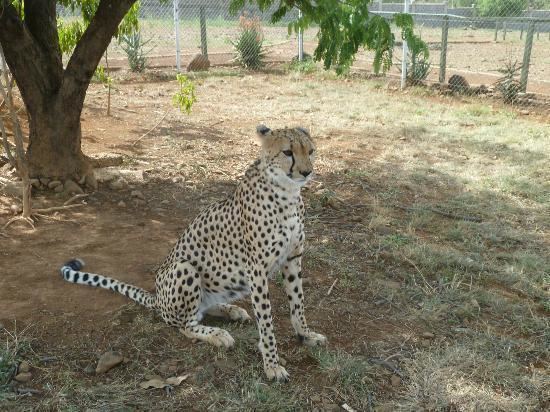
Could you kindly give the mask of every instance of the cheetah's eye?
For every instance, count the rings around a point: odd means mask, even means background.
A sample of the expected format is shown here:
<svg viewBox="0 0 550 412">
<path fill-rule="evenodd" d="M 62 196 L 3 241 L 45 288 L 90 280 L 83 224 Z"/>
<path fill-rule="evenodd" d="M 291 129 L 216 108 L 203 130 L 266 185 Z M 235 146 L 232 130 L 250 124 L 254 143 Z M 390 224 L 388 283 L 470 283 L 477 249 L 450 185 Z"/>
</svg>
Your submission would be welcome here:
<svg viewBox="0 0 550 412">
<path fill-rule="evenodd" d="M 314 149 L 310 149 L 309 154 L 310 155 L 312 155 L 314 153 Z"/>
<path fill-rule="evenodd" d="M 286 156 L 291 157 L 293 154 L 294 153 L 290 150 L 287 150 L 283 151 L 283 154 Z"/>
</svg>

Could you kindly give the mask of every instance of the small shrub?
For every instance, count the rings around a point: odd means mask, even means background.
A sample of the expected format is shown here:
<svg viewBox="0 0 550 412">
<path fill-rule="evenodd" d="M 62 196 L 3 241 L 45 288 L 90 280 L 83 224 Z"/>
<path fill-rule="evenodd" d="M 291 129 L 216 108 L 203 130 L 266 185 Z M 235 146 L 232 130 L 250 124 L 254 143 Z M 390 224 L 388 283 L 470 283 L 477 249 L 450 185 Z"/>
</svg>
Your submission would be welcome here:
<svg viewBox="0 0 550 412">
<path fill-rule="evenodd" d="M 517 101 L 518 95 L 521 90 L 521 86 L 520 82 L 517 78 L 522 67 L 522 65 L 517 62 L 517 60 L 513 62 L 510 60 L 505 64 L 504 68 L 497 70 L 504 75 L 495 84 L 496 88 L 502 95 L 505 103 L 513 104 Z"/>
<path fill-rule="evenodd" d="M 310 55 L 304 53 L 302 61 L 298 60 L 298 57 L 293 58 L 289 67 L 292 71 L 305 74 L 309 74 L 314 72 L 318 69 L 314 61 Z"/>
<path fill-rule="evenodd" d="M 263 45 L 264 36 L 261 27 L 261 23 L 258 17 L 250 18 L 244 15 L 239 18 L 240 35 L 236 41 L 231 42 L 236 50 L 236 60 L 241 66 L 248 69 L 257 70 L 264 66 L 265 51 Z"/>
<path fill-rule="evenodd" d="M 98 65 L 94 73 L 93 80 L 106 86 L 111 85 L 113 81 L 113 79 L 109 76 L 107 74 L 104 67 L 102 65 Z"/>
<path fill-rule="evenodd" d="M 142 41 L 141 34 L 140 32 L 132 32 L 134 33 L 127 34 L 120 36 L 119 41 L 121 48 L 125 51 L 131 71 L 136 72 L 143 72 L 146 66 L 146 54 L 149 52 L 144 52 L 144 46 L 151 40 Z"/>
<path fill-rule="evenodd" d="M 428 76 L 431 70 L 431 65 L 430 61 L 422 56 L 416 55 L 411 55 L 411 64 L 407 75 L 409 79 L 412 83 L 419 83 L 425 80 Z"/>
<path fill-rule="evenodd" d="M 420 36 L 418 36 L 417 40 L 408 44 L 409 48 L 407 63 L 407 79 L 409 83 L 414 85 L 422 83 L 428 76 L 431 70 L 431 64 L 429 60 L 429 52 L 426 45 L 422 40 Z"/>
<path fill-rule="evenodd" d="M 173 104 L 180 109 L 181 112 L 186 112 L 188 115 L 191 111 L 192 105 L 196 102 L 195 90 L 195 86 L 193 82 L 186 76 L 182 74 L 177 74 L 176 78 L 179 84 L 179 90 L 173 97 Z"/>
<path fill-rule="evenodd" d="M 496 17 L 519 16 L 523 10 L 527 7 L 527 0 L 478 0 L 477 7 L 479 11 L 479 15 L 485 17 Z"/>
</svg>

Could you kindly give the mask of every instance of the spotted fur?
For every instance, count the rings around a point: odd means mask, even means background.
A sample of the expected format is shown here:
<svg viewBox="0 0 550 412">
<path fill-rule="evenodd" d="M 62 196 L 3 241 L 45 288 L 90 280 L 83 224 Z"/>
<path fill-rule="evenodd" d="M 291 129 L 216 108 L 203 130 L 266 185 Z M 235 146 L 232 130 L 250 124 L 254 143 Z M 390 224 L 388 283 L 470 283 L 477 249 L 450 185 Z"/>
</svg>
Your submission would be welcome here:
<svg viewBox="0 0 550 412">
<path fill-rule="evenodd" d="M 217 346 L 231 347 L 235 342 L 230 334 L 221 328 L 205 326 L 199 323 L 204 315 L 222 316 L 234 320 L 250 320 L 246 311 L 229 303 L 250 294 L 260 337 L 259 345 L 266 374 L 270 379 L 287 380 L 289 375 L 280 364 L 275 340 L 269 295 L 268 279 L 280 270 L 290 307 L 291 324 L 302 343 L 312 346 L 324 344 L 327 340 L 324 336 L 311 331 L 307 325 L 304 313 L 304 298 L 302 288 L 302 256 L 304 248 L 304 207 L 300 190 L 312 176 L 315 147 L 308 132 L 302 128 L 289 128 L 272 130 L 262 125 L 256 128 L 262 142 L 262 156 L 248 169 L 233 195 L 223 201 L 210 205 L 200 213 L 183 233 L 156 273 L 156 294 L 105 276 L 82 272 L 83 262 L 79 260 L 70 261 L 61 268 L 63 278 L 70 282 L 105 288 L 122 294 L 145 306 L 158 310 L 166 323 L 178 327 L 185 336 L 208 342 Z"/>
</svg>

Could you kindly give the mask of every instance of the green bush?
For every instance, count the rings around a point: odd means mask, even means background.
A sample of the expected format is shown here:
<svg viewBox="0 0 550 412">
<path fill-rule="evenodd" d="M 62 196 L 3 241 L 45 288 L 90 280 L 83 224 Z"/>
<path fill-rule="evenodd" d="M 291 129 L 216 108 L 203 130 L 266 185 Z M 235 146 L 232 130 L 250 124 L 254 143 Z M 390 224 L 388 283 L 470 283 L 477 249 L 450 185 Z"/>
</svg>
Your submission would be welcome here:
<svg viewBox="0 0 550 412">
<path fill-rule="evenodd" d="M 522 65 L 516 61 L 512 62 L 510 59 L 504 66 L 504 67 L 497 70 L 504 75 L 496 83 L 496 88 L 501 94 L 505 103 L 512 104 L 516 102 L 521 89 L 521 84 L 518 78 Z"/>
<path fill-rule="evenodd" d="M 478 11 L 480 16 L 487 17 L 499 17 L 516 16 L 521 15 L 521 12 L 527 8 L 527 0 L 479 0 L 477 4 Z"/>
<path fill-rule="evenodd" d="M 232 43 L 236 50 L 236 60 L 244 68 L 255 70 L 260 69 L 264 64 L 265 52 L 263 46 L 263 35 L 260 24 L 259 18 L 249 18 L 245 16 L 241 16 L 239 23 L 240 29 L 240 34 L 237 40 Z"/>
<path fill-rule="evenodd" d="M 121 47 L 126 53 L 131 71 L 136 72 L 143 72 L 146 66 L 146 54 L 149 52 L 144 52 L 143 46 L 147 44 L 151 40 L 142 41 L 141 37 L 141 33 L 139 31 L 128 34 L 122 35 L 119 39 L 119 43 Z"/>
<path fill-rule="evenodd" d="M 188 114 L 190 114 L 192 106 L 196 100 L 195 90 L 195 86 L 193 82 L 186 76 L 178 73 L 176 76 L 176 81 L 177 79 L 179 85 L 179 89 L 172 99 L 174 105 L 179 108 L 181 112 L 185 112 Z"/>
</svg>

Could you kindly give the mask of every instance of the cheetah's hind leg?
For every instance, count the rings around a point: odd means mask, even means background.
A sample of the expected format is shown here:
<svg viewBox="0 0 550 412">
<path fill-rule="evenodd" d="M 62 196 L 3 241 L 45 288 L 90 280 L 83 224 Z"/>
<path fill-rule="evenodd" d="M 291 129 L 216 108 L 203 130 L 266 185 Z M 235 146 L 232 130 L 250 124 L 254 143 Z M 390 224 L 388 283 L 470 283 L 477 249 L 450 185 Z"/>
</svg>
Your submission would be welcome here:
<svg viewBox="0 0 550 412">
<path fill-rule="evenodd" d="M 182 261 L 174 263 L 173 288 L 169 288 L 175 294 L 176 290 L 178 296 L 166 296 L 167 300 L 163 318 L 169 318 L 173 317 L 172 313 L 177 313 L 177 322 L 183 335 L 189 338 L 204 341 L 219 347 L 230 347 L 234 345 L 234 340 L 228 332 L 220 328 L 206 326 L 199 324 L 200 314 L 199 310 L 201 302 L 202 289 L 195 269 L 189 262 Z"/>
<path fill-rule="evenodd" d="M 221 317 L 233 321 L 241 321 L 243 322 L 251 320 L 249 315 L 246 310 L 237 306 L 223 303 L 219 303 L 207 309 L 205 313 L 211 316 L 217 317 Z"/>
</svg>

